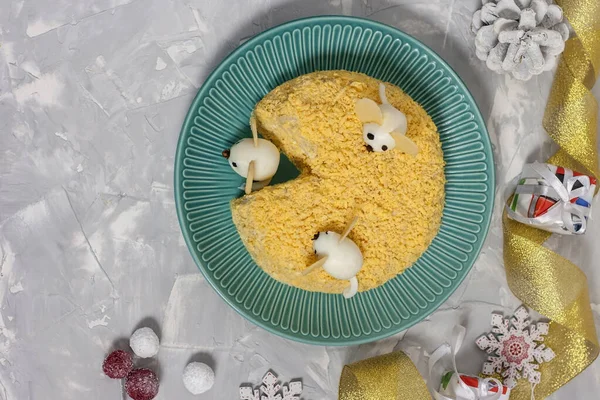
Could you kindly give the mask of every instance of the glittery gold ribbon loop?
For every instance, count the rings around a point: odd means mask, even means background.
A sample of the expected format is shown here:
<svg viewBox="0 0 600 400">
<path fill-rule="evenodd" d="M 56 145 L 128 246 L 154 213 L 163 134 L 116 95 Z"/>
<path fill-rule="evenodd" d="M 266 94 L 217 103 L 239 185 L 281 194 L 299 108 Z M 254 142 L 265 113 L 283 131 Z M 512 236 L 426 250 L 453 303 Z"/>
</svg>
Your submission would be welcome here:
<svg viewBox="0 0 600 400">
<path fill-rule="evenodd" d="M 422 377 L 408 356 L 401 352 L 396 352 L 361 361 L 344 367 L 340 380 L 339 393 L 339 400 L 430 400 L 431 396 Z"/>
<path fill-rule="evenodd" d="M 600 349 L 591 310 L 586 275 L 574 264 L 542 245 L 551 234 L 508 219 L 505 212 L 504 219 L 504 260 L 509 287 L 517 297 L 531 308 L 551 319 L 549 332 L 545 342 L 557 355 L 552 361 L 541 365 L 541 382 L 535 387 L 536 400 L 548 396 L 576 376 L 591 364 L 598 355 Z M 544 128 L 561 149 L 548 162 L 599 178 L 597 144 L 598 104 L 590 91 L 600 72 L 600 0 L 558 0 L 558 4 L 563 7 L 564 14 L 578 35 L 568 41 L 557 71 L 544 116 Z M 511 394 L 511 400 L 530 399 L 530 386 L 525 383 L 517 386 Z"/>
</svg>

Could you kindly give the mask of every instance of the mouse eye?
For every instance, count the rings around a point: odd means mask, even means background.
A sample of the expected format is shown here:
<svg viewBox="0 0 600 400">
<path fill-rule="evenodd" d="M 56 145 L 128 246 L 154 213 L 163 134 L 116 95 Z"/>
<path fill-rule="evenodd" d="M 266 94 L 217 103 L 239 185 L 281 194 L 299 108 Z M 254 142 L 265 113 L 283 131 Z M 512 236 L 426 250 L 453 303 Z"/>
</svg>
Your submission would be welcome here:
<svg viewBox="0 0 600 400">
<path fill-rule="evenodd" d="M 388 147 L 385 145 L 382 146 L 382 151 L 384 151 L 388 150 Z"/>
<path fill-rule="evenodd" d="M 368 132 L 367 137 L 369 140 L 373 140 L 374 139 L 374 135 L 371 133 L 369 133 Z"/>
<path fill-rule="evenodd" d="M 232 162 L 232 166 L 235 167 L 237 167 L 237 164 L 234 162 Z"/>
</svg>

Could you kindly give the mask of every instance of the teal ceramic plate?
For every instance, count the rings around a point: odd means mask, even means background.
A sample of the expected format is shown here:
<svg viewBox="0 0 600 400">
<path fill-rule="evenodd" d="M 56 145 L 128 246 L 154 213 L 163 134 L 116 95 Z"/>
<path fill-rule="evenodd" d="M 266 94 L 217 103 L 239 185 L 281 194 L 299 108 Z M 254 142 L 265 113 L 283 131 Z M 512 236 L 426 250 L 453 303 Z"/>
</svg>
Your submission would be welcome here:
<svg viewBox="0 0 600 400">
<path fill-rule="evenodd" d="M 325 345 L 345 345 L 363 343 L 383 338 L 410 327 L 431 313 L 450 296 L 467 274 L 479 253 L 489 227 L 493 203 L 494 177 L 491 146 L 482 118 L 472 97 L 455 72 L 429 48 L 401 31 L 376 22 L 350 17 L 326 16 L 298 20 L 273 28 L 249 40 L 225 59 L 208 78 L 195 98 L 182 127 L 175 162 L 175 197 L 181 229 L 192 256 L 207 280 L 228 304 L 252 322 L 278 335 L 302 342 Z M 261 98 L 283 82 L 312 71 L 332 69 L 358 71 L 398 86 L 424 107 L 438 127 L 446 163 L 446 198 L 441 229 L 429 248 L 412 267 L 383 286 L 346 300 L 342 296 L 303 291 L 275 281 L 258 267 L 247 252 L 232 222 L 229 201 L 243 193 L 239 188 L 244 180 L 232 171 L 220 153 L 242 137 L 251 137 L 248 125 L 250 113 Z M 298 173 L 289 162 L 285 163 L 275 178 L 283 182 Z"/>
</svg>

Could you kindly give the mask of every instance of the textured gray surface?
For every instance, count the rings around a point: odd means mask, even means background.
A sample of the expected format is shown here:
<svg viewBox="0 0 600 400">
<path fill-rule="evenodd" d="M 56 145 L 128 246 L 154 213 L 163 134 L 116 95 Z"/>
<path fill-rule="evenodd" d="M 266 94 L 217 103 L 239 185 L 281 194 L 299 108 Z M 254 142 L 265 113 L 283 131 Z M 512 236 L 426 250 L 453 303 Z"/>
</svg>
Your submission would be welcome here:
<svg viewBox="0 0 600 400">
<path fill-rule="evenodd" d="M 427 43 L 452 65 L 470 88 L 482 111 L 494 143 L 497 168 L 497 204 L 501 204 L 507 185 L 526 161 L 541 160 L 554 150 L 540 123 L 552 76 L 549 72 L 524 84 L 492 73 L 475 57 L 469 20 L 479 1 L 262 0 L 258 1 L 180 0 L 1 0 L 0 9 L 0 399 L 121 399 L 120 385 L 102 376 L 100 366 L 105 353 L 140 325 L 147 324 L 161 329 L 162 346 L 157 360 L 148 362 L 160 372 L 162 386 L 158 399 L 192 399 L 181 383 L 181 372 L 190 358 L 205 360 L 216 368 L 216 386 L 198 399 L 235 399 L 240 382 L 258 382 L 269 367 L 285 379 L 304 378 L 306 400 L 336 399 L 339 374 L 344 363 L 419 343 L 430 352 L 449 336 L 453 323 L 467 323 L 471 340 L 488 329 L 490 310 L 512 311 L 519 303 L 508 290 L 502 265 L 500 209 L 497 205 L 487 244 L 472 271 L 454 295 L 427 320 L 392 338 L 367 345 L 345 348 L 312 347 L 283 340 L 249 324 L 223 303 L 199 274 L 179 233 L 173 198 L 173 159 L 180 126 L 191 100 L 207 74 L 228 53 L 246 39 L 274 25 L 303 16 L 333 14 L 365 16 L 397 27 Z M 600 319 L 600 271 L 597 267 L 599 220 L 594 221 L 585 238 L 552 238 L 552 246 L 580 265 L 588 275 L 597 326 Z M 600 391 L 600 361 L 554 395 L 552 399 L 595 399 Z M 457 358 L 464 372 L 476 372 L 485 357 L 470 340 Z"/>
</svg>

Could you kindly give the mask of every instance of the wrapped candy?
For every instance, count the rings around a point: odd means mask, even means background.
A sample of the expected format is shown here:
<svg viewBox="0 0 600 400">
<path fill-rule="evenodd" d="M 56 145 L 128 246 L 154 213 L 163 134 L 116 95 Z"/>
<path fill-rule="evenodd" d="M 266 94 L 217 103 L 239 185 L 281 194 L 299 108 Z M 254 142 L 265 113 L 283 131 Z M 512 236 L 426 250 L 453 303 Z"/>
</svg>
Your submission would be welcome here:
<svg viewBox="0 0 600 400">
<path fill-rule="evenodd" d="M 491 377 L 485 378 L 481 378 L 466 375 L 458 372 L 456 362 L 456 356 L 462 345 L 466 334 L 466 328 L 460 325 L 456 325 L 453 330 L 453 334 L 452 345 L 446 343 L 437 348 L 431 355 L 428 361 L 429 377 L 429 388 L 434 400 L 509 400 L 510 388 L 505 385 L 497 379 Z M 449 371 L 442 375 L 441 382 L 439 390 L 433 386 L 433 371 L 436 364 L 447 355 L 451 355 L 453 370 Z"/>
<path fill-rule="evenodd" d="M 510 395 L 510 388 L 503 386 L 499 387 L 495 381 L 478 377 L 461 374 L 457 374 L 452 370 L 443 375 L 439 393 L 447 398 L 458 400 L 484 400 L 482 399 L 508 400 Z M 462 385 L 458 379 L 459 375 Z"/>
<path fill-rule="evenodd" d="M 507 207 L 508 218 L 548 231 L 561 234 L 584 234 L 586 230 L 587 218 L 591 217 L 591 203 L 596 187 L 596 179 L 569 169 L 548 164 L 536 163 L 526 165 L 521 175 L 512 200 Z"/>
</svg>

